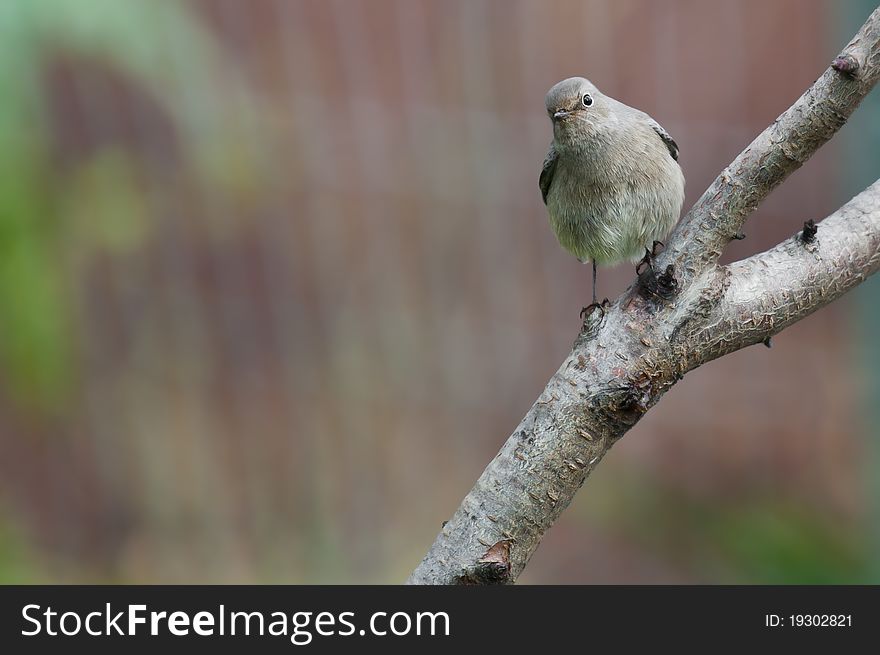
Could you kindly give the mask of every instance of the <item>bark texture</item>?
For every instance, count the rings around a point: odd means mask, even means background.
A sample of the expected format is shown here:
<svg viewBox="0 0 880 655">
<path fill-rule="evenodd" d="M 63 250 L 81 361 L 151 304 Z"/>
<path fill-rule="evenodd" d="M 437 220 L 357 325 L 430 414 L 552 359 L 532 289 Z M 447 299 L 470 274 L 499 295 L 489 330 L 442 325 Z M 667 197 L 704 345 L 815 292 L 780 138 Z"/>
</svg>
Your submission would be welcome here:
<svg viewBox="0 0 880 655">
<path fill-rule="evenodd" d="M 441 532 L 428 553 L 406 582 L 413 584 L 501 584 L 514 582 L 552 525 L 611 446 L 637 422 L 685 372 L 738 349 L 761 342 L 848 291 L 880 268 L 880 180 L 819 224 L 808 223 L 788 240 L 765 252 L 725 267 L 717 264 L 721 253 L 762 199 L 824 144 L 845 122 L 880 76 L 880 7 L 810 89 L 757 138 L 718 177 L 674 230 L 666 250 L 611 307 L 589 314 L 570 354 Z"/>
</svg>

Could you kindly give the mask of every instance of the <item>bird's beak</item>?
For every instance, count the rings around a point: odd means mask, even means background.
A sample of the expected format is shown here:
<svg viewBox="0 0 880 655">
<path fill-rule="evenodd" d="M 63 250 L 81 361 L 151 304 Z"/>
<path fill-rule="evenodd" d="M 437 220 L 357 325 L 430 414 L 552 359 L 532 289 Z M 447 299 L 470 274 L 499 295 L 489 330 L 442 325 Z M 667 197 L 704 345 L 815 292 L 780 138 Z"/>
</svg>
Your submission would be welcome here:
<svg viewBox="0 0 880 655">
<path fill-rule="evenodd" d="M 569 111 L 560 110 L 556 111 L 553 115 L 553 121 L 555 122 L 565 118 L 569 115 Z"/>
</svg>

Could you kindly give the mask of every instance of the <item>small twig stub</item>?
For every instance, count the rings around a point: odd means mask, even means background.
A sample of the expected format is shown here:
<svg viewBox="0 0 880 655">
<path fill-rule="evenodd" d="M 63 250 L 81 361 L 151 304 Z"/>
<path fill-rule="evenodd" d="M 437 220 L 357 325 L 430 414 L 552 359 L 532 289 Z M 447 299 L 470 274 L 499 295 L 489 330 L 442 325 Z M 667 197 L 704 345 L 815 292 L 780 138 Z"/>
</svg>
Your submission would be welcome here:
<svg viewBox="0 0 880 655">
<path fill-rule="evenodd" d="M 799 237 L 802 242 L 806 244 L 810 244 L 814 242 L 818 231 L 818 227 L 813 219 L 811 219 L 803 223 L 803 229 L 800 234 Z"/>
<path fill-rule="evenodd" d="M 860 67 L 859 63 L 851 54 L 845 54 L 834 59 L 831 65 L 833 69 L 847 76 L 855 76 Z"/>
</svg>

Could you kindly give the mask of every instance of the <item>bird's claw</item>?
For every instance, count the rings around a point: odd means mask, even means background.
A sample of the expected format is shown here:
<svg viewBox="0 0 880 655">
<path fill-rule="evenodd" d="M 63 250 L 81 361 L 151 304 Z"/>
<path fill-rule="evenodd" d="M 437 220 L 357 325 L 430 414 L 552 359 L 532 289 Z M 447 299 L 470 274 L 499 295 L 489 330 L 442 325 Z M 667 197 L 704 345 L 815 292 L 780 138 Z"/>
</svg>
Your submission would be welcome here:
<svg viewBox="0 0 880 655">
<path fill-rule="evenodd" d="M 650 249 L 646 248 L 645 250 L 645 254 L 642 259 L 638 262 L 636 270 L 637 275 L 641 275 L 644 271 L 646 266 L 653 271 L 653 260 L 665 249 L 665 245 L 660 240 L 654 240 Z"/>
<path fill-rule="evenodd" d="M 644 257 L 637 263 L 636 272 L 637 276 L 640 276 L 646 267 L 653 270 L 653 261 L 652 263 L 653 256 L 652 251 L 646 248 Z"/>
<path fill-rule="evenodd" d="M 610 307 L 610 301 L 606 297 L 601 303 L 597 302 L 594 302 L 580 310 L 580 318 L 586 320 L 594 311 L 599 310 L 603 315 L 608 307 Z"/>
</svg>

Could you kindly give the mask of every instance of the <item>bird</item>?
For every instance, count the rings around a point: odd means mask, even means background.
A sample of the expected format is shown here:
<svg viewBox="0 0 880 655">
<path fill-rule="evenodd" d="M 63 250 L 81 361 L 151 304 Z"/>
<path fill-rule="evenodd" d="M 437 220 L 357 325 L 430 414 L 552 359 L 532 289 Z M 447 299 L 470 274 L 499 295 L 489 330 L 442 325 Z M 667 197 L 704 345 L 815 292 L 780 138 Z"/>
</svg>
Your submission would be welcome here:
<svg viewBox="0 0 880 655">
<path fill-rule="evenodd" d="M 561 246 L 583 263 L 592 263 L 592 307 L 598 306 L 596 292 L 597 265 L 611 265 L 625 261 L 636 262 L 641 258 L 648 263 L 679 218 L 684 199 L 684 176 L 678 161 L 679 147 L 667 131 L 649 115 L 602 93 L 592 82 L 582 77 L 571 77 L 558 82 L 546 93 L 545 106 L 553 127 L 553 137 L 539 176 L 539 187 L 549 215 L 549 222 Z"/>
</svg>

